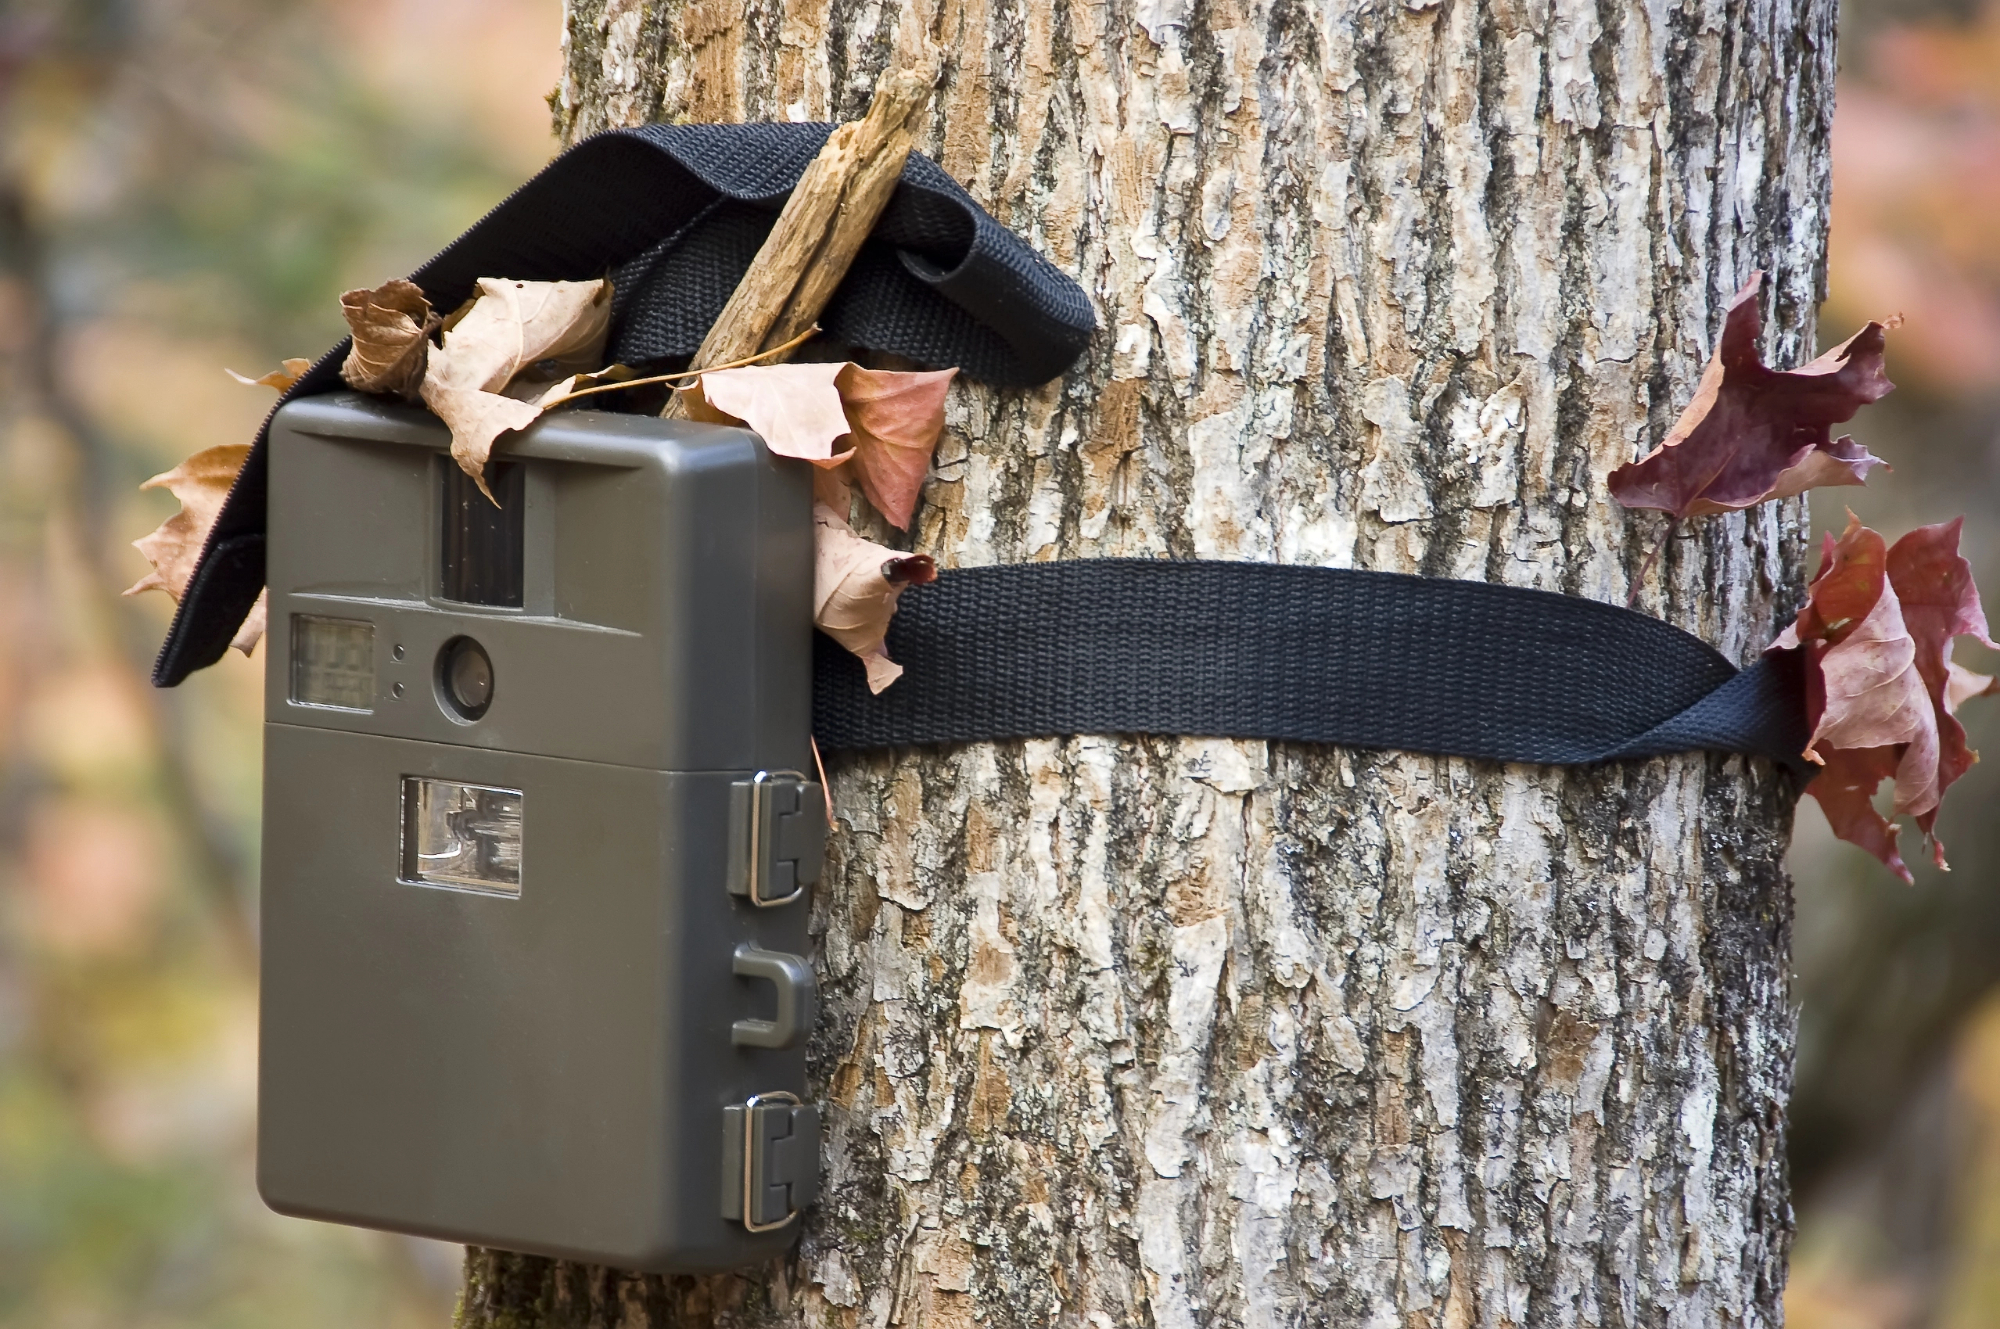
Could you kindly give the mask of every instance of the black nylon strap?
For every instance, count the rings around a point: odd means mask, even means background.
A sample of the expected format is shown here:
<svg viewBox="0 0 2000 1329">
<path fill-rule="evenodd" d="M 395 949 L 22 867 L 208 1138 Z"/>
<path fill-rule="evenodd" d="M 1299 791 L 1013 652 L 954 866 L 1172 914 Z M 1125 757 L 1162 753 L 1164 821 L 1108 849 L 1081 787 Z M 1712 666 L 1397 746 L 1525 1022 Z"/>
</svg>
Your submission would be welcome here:
<svg viewBox="0 0 2000 1329">
<path fill-rule="evenodd" d="M 1275 565 L 1104 560 L 958 570 L 904 595 L 888 644 L 908 673 L 880 698 L 867 693 L 860 664 L 823 637 L 815 644 L 815 732 L 825 748 L 858 748 L 1091 733 L 1184 734 L 1346 744 L 1528 762 L 1584 763 L 1702 748 L 1768 755 L 1796 765 L 1807 736 L 1796 660 L 1777 656 L 1740 673 L 1700 640 L 1647 616 L 1583 599 L 1479 583 Z M 412 276 L 437 308 L 454 308 L 481 276 L 583 280 L 612 270 L 616 291 L 608 357 L 634 364 L 692 354 L 747 267 L 789 192 L 830 131 L 827 125 L 707 125 L 616 130 L 577 144 Z M 1003 385 L 1038 384 L 1068 369 L 1095 329 L 1084 292 L 983 211 L 931 161 L 913 153 L 890 205 L 821 320 L 831 337 Z M 168 687 L 219 658 L 264 585 L 266 441 L 262 430 L 207 544 L 153 672 Z M 282 400 L 337 389 L 345 340 L 321 358 Z"/>
<path fill-rule="evenodd" d="M 480 276 L 549 281 L 614 277 L 614 315 L 607 356 L 633 364 L 691 355 L 731 295 L 795 184 L 831 131 L 827 124 L 652 125 L 598 134 L 567 151 L 411 276 L 436 308 L 449 311 L 467 298 Z M 911 153 L 890 203 L 819 321 L 833 341 L 902 355 L 930 367 L 958 366 L 969 377 L 1005 386 L 1037 385 L 1066 371 L 1093 335 L 1096 318 L 1082 289 L 1009 230 L 993 221 L 956 182 L 920 153 Z M 220 658 L 263 587 L 268 417 L 218 519 L 154 667 L 153 683 L 171 687 Z M 336 390 L 349 343 L 343 339 L 279 401 Z"/>
<path fill-rule="evenodd" d="M 1580 764 L 1706 748 L 1763 755 L 1796 764 L 1808 738 L 1794 652 L 1739 671 L 1702 640 L 1647 615 L 1583 598 L 1484 583 L 1362 571 L 1244 563 L 1088 560 L 953 570 L 904 593 L 888 636 L 888 652 L 907 672 L 880 696 L 870 695 L 860 663 L 824 636 L 816 637 L 814 730 L 821 747 L 832 750 L 1097 733 L 1237 737 L 1409 750 L 1505 761 Z"/>
</svg>

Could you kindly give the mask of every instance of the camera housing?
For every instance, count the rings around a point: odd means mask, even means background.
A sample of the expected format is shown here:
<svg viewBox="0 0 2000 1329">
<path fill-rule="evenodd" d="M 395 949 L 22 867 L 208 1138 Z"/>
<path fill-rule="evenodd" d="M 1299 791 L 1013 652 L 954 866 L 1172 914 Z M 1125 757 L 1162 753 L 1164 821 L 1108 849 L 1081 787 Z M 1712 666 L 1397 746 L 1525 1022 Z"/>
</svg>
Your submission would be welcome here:
<svg viewBox="0 0 2000 1329">
<path fill-rule="evenodd" d="M 773 456 L 749 430 L 602 412 L 562 412 L 505 441 L 482 494 L 450 458 L 448 431 L 426 412 L 344 392 L 287 403 L 271 422 L 258 1185 L 269 1205 L 288 1214 L 663 1272 L 735 1268 L 782 1253 L 817 1185 L 818 1116 L 805 1100 L 805 1043 L 814 1007 L 804 896 L 819 872 L 824 802 L 808 771 L 813 553 L 809 467 Z"/>
</svg>

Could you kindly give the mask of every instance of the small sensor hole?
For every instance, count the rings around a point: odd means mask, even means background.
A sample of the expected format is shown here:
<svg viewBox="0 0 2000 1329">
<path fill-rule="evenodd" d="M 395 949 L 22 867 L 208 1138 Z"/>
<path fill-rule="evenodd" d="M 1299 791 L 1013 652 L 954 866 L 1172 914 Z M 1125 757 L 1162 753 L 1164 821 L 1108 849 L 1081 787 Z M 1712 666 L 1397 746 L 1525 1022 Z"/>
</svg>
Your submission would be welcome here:
<svg viewBox="0 0 2000 1329">
<path fill-rule="evenodd" d="M 440 701 L 447 713 L 460 720 L 470 722 L 479 720 L 489 708 L 494 688 L 494 671 L 488 654 L 474 639 L 460 636 L 447 641 L 439 652 L 436 675 L 437 689 Z"/>
</svg>

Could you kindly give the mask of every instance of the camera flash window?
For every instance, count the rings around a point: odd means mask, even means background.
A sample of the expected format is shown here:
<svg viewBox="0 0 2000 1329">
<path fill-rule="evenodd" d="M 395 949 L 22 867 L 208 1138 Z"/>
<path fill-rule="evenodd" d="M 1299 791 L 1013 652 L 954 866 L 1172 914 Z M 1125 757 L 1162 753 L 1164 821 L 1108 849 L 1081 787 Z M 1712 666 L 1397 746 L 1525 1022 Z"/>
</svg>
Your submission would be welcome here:
<svg viewBox="0 0 2000 1329">
<path fill-rule="evenodd" d="M 518 790 L 415 777 L 404 777 L 402 784 L 403 826 L 400 878 L 406 883 L 513 896 L 521 893 L 524 795 Z"/>
</svg>

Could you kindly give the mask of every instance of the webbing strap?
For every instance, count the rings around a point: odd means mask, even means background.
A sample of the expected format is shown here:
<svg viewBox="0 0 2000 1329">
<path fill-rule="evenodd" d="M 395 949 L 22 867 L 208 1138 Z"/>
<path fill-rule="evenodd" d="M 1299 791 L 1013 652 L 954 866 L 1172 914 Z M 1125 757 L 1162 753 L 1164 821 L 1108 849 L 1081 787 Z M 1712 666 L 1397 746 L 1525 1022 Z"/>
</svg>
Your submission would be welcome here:
<svg viewBox="0 0 2000 1329">
<path fill-rule="evenodd" d="M 959 570 L 905 594 L 888 638 L 907 674 L 880 697 L 869 695 L 856 661 L 821 637 L 816 656 L 814 731 L 825 748 L 855 748 L 1091 733 L 1203 735 L 1346 744 L 1529 762 L 1582 763 L 1700 748 L 1763 754 L 1796 763 L 1806 738 L 1796 662 L 1767 660 L 1741 673 L 1699 639 L 1636 612 L 1577 598 L 1479 583 L 1273 565 L 1106 560 Z M 616 270 L 611 354 L 632 362 L 688 355 L 728 298 L 828 125 L 651 126 L 599 135 L 571 149 L 413 275 L 437 307 L 452 308 L 480 276 L 585 279 Z M 1000 384 L 1033 384 L 1065 370 L 1093 335 L 1094 316 L 1081 288 L 986 214 L 931 161 L 912 153 L 895 196 L 822 321 L 833 339 L 894 352 Z M 266 444 L 261 430 L 191 580 L 154 671 L 164 687 L 219 658 L 264 584 Z M 336 389 L 345 341 L 321 358 L 285 399 Z"/>
<path fill-rule="evenodd" d="M 1523 762 L 1581 764 L 1705 748 L 1763 755 L 1796 764 L 1807 740 L 1797 666 L 1787 653 L 1740 672 L 1702 640 L 1645 614 L 1577 597 L 1485 583 L 1363 571 L 1246 563 L 1086 560 L 953 570 L 904 593 L 888 636 L 888 652 L 907 672 L 881 695 L 870 695 L 860 663 L 827 638 L 816 638 L 814 730 L 821 747 L 832 750 L 1086 734 L 1194 735 L 1337 744 Z"/>
<path fill-rule="evenodd" d="M 483 275 L 533 280 L 615 278 L 608 357 L 637 365 L 693 354 L 747 269 L 794 185 L 832 131 L 827 124 L 651 125 L 602 133 L 573 146 L 411 276 L 439 310 L 454 309 Z M 987 213 L 935 163 L 913 151 L 885 211 L 820 320 L 830 341 L 900 354 L 928 367 L 958 366 L 968 377 L 1011 387 L 1038 384 L 1067 370 L 1095 331 L 1095 314 L 1082 288 Z M 216 522 L 154 667 L 154 684 L 171 687 L 220 658 L 264 586 L 268 416 Z M 336 390 L 349 344 L 345 339 L 321 357 L 280 401 Z"/>
</svg>

